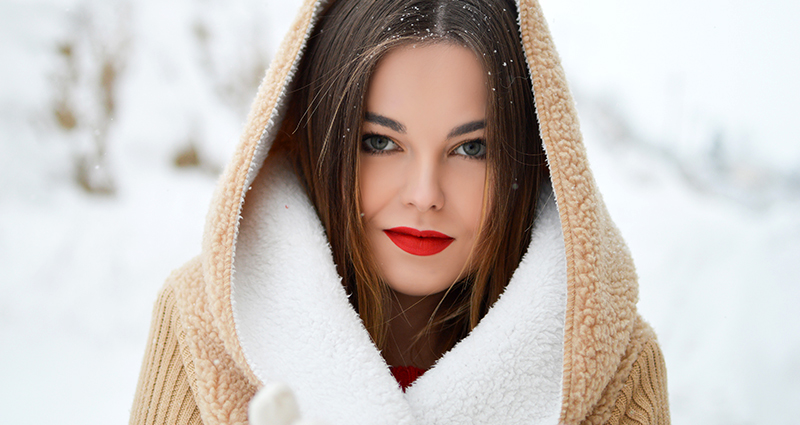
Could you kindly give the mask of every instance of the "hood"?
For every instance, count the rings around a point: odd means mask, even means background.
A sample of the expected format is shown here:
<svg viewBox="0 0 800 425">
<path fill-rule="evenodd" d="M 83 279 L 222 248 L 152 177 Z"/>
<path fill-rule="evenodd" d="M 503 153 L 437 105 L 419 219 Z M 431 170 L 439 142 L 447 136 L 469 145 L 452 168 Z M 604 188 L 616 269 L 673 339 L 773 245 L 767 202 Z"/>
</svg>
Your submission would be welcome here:
<svg viewBox="0 0 800 425">
<path fill-rule="evenodd" d="M 521 420 L 512 407 L 538 412 L 538 423 L 574 423 L 586 417 L 596 405 L 618 369 L 635 327 L 637 291 L 636 273 L 629 252 L 609 216 L 590 171 L 573 100 L 539 4 L 534 0 L 518 0 L 520 35 L 534 91 L 535 105 L 550 173 L 550 189 L 543 194 L 529 250 L 504 294 L 472 333 L 448 353 L 405 394 L 400 391 L 349 303 L 336 271 L 322 225 L 292 172 L 278 160 L 265 160 L 284 117 L 288 93 L 307 40 L 325 2 L 309 0 L 303 4 L 258 90 L 240 143 L 215 192 L 204 235 L 202 260 L 203 294 L 214 335 L 223 345 L 230 364 L 254 388 L 271 379 L 294 382 L 301 411 L 337 424 L 337 418 L 362 417 L 373 423 L 462 423 L 475 416 L 463 402 L 483 397 L 484 414 L 494 417 L 507 409 L 504 424 Z M 214 368 L 218 362 L 212 364 L 195 363 L 200 381 L 205 368 Z M 443 387 L 463 388 L 441 396 Z M 435 417 L 437 411 L 451 414 L 449 419 Z M 195 391 L 209 391 L 198 381 Z M 218 394 L 205 397 L 221 404 Z M 470 379 L 455 379 L 457 375 L 471 374 Z"/>
</svg>

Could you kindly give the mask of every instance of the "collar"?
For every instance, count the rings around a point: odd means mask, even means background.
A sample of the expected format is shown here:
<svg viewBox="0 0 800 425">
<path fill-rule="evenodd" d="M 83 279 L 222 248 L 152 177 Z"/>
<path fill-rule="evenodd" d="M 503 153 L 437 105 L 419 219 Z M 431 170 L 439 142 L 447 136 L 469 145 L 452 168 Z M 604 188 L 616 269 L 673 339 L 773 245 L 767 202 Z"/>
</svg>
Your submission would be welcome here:
<svg viewBox="0 0 800 425">
<path fill-rule="evenodd" d="M 327 238 L 313 208 L 290 168 L 271 158 L 262 169 L 246 199 L 237 245 L 231 293 L 233 318 L 246 361 L 261 383 L 284 382 L 295 392 L 302 417 L 334 424 L 403 424 L 520 423 L 549 424 L 558 422 L 561 404 L 564 330 L 567 286 L 564 243 L 557 209 L 551 192 L 546 190 L 539 208 L 529 248 L 503 294 L 476 328 L 403 393 L 347 298 L 333 262 Z"/>
</svg>

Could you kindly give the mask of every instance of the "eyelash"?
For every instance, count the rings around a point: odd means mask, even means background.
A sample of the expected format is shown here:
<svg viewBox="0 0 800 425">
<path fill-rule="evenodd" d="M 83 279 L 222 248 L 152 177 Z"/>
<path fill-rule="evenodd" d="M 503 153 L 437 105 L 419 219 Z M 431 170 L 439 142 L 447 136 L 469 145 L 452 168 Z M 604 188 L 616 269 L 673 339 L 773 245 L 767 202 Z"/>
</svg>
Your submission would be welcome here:
<svg viewBox="0 0 800 425">
<path fill-rule="evenodd" d="M 391 153 L 402 149 L 390 138 L 384 135 L 368 133 L 363 135 L 361 149 L 365 152 L 372 155 L 383 155 Z M 486 156 L 486 144 L 485 139 L 479 138 L 465 141 L 454 148 L 451 153 L 470 160 L 484 160 Z M 483 146 L 483 151 L 478 155 L 470 155 L 455 153 L 458 150 L 468 144 L 477 142 Z M 389 149 L 375 149 L 366 142 L 373 138 L 381 138 L 394 145 L 396 147 Z"/>
<path fill-rule="evenodd" d="M 478 155 L 457 154 L 462 156 L 467 159 L 474 160 L 484 160 L 486 157 L 486 143 L 485 139 L 477 138 L 479 139 L 474 139 L 466 141 L 458 145 L 453 151 L 454 152 L 468 144 L 473 143 L 480 143 L 483 147 L 482 152 Z"/>
<path fill-rule="evenodd" d="M 381 155 L 388 154 L 395 151 L 399 150 L 399 146 L 390 138 L 386 136 L 378 134 L 365 134 L 362 138 L 362 142 L 361 147 L 362 151 L 374 155 Z M 371 146 L 366 142 L 373 138 L 379 138 L 387 140 L 391 144 L 396 147 L 392 149 L 376 149 Z"/>
</svg>

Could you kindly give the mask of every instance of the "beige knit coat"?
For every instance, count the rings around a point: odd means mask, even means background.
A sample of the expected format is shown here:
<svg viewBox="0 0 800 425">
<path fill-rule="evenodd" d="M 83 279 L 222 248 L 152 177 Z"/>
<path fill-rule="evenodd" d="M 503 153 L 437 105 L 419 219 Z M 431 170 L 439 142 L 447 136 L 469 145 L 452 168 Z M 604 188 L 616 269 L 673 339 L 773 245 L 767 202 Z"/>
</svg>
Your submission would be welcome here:
<svg viewBox="0 0 800 425">
<path fill-rule="evenodd" d="M 537 0 L 519 0 L 520 32 L 534 88 L 535 101 L 557 209 L 553 208 L 563 271 L 563 306 L 559 318 L 557 373 L 553 379 L 557 391 L 555 416 L 539 420 L 506 419 L 511 422 L 579 424 L 668 424 L 669 416 L 665 365 L 654 333 L 637 313 L 637 277 L 629 251 L 609 216 L 589 168 L 574 105 L 560 63 Z M 169 276 L 155 307 L 152 326 L 132 411 L 131 424 L 247 424 L 247 406 L 255 391 L 275 374 L 248 345 L 243 313 L 237 312 L 236 279 L 243 276 L 245 256 L 240 248 L 249 231 L 241 226 L 243 216 L 255 210 L 256 196 L 245 198 L 248 191 L 269 190 L 268 167 L 263 165 L 276 130 L 280 127 L 288 82 L 292 79 L 310 27 L 322 6 L 313 0 L 306 0 L 259 87 L 240 145 L 219 182 L 207 220 L 202 253 Z M 417 402 L 403 394 L 386 387 L 386 419 L 364 421 L 375 423 L 448 423 L 423 412 L 424 396 Z M 309 398 L 305 402 L 302 384 L 297 390 L 301 409 L 313 410 L 317 403 Z M 378 365 L 374 371 L 381 386 L 392 377 Z M 316 413 L 323 421 L 338 416 L 331 410 Z M 488 423 L 474 417 L 450 422 Z M 512 401 L 509 406 L 490 406 L 507 410 L 522 404 Z M 364 329 L 363 336 L 356 335 L 360 345 L 369 340 Z M 308 372 L 324 381 L 326 371 Z M 503 400 L 517 398 L 522 392 L 507 393 Z M 461 350 L 462 359 L 471 358 L 466 348 Z M 419 379 L 423 392 L 428 374 Z M 283 209 L 290 210 L 289 201 L 280 201 Z M 437 364 L 429 373 L 435 383 Z M 365 353 L 372 363 L 379 355 Z M 522 410 L 513 418 L 525 418 Z M 269 346 L 269 339 L 258 343 Z M 488 406 L 478 406 L 478 413 Z"/>
</svg>

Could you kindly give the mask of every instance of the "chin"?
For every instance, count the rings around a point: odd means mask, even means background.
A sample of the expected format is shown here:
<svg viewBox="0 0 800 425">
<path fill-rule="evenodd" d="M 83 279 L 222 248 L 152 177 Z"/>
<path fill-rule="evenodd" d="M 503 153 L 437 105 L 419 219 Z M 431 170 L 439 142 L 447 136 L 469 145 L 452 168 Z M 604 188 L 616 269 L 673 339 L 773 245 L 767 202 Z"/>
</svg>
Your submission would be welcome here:
<svg viewBox="0 0 800 425">
<path fill-rule="evenodd" d="M 456 275 L 451 277 L 439 276 L 433 279 L 421 279 L 418 277 L 424 273 L 411 273 L 410 277 L 406 272 L 401 275 L 398 272 L 398 275 L 386 277 L 387 285 L 394 291 L 403 295 L 420 297 L 437 294 L 446 290 L 460 278 Z"/>
<path fill-rule="evenodd" d="M 389 286 L 393 291 L 403 295 L 414 297 L 421 297 L 433 295 L 440 293 L 448 288 L 447 287 L 428 290 L 425 288 L 411 288 L 407 287 L 389 284 Z"/>
</svg>

